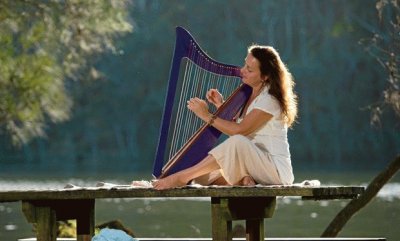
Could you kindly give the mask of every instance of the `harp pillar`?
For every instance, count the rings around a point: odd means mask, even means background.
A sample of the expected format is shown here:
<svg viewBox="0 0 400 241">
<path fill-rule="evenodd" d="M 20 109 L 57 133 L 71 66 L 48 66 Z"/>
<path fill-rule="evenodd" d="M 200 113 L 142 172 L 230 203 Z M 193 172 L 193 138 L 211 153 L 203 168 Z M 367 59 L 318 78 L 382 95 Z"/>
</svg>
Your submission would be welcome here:
<svg viewBox="0 0 400 241">
<path fill-rule="evenodd" d="M 246 241 L 264 241 L 264 218 L 269 218 L 273 216 L 276 204 L 276 197 L 255 197 L 251 198 L 241 197 L 227 197 L 222 198 L 212 197 L 211 201 L 212 223 L 212 236 L 213 240 L 226 241 L 232 241 L 232 220 L 246 220 Z"/>
</svg>

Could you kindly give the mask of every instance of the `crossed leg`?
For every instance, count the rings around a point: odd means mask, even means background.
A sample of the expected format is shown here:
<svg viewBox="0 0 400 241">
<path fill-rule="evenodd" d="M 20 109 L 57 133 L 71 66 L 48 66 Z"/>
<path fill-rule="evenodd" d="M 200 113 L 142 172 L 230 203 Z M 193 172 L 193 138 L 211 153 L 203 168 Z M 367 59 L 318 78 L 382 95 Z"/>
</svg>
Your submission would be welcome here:
<svg viewBox="0 0 400 241">
<path fill-rule="evenodd" d="M 198 177 L 216 170 L 220 169 L 220 166 L 212 155 L 208 155 L 207 157 L 200 162 L 194 166 L 171 175 L 154 181 L 153 183 L 153 187 L 158 190 L 162 190 L 176 187 L 180 187 L 184 186 L 189 182 L 194 179 Z M 252 186 L 256 185 L 254 179 L 250 176 L 245 176 L 235 185 L 246 186 Z M 216 185 L 231 185 L 224 179 L 223 181 L 219 180 L 215 183 L 212 184 Z"/>
<path fill-rule="evenodd" d="M 198 177 L 216 170 L 220 169 L 220 166 L 212 155 L 209 155 L 197 164 L 192 167 L 183 170 L 166 177 L 153 181 L 153 187 L 158 190 L 162 190 L 177 187 L 181 187 L 186 185 L 190 181 Z"/>
</svg>

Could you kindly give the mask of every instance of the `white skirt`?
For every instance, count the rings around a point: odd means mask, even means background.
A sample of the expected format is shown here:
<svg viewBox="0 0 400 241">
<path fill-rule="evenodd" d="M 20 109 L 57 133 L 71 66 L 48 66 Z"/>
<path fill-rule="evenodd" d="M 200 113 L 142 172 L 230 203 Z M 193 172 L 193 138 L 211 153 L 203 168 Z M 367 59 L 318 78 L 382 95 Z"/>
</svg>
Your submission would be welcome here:
<svg viewBox="0 0 400 241">
<path fill-rule="evenodd" d="M 272 160 L 269 153 L 259 147 L 248 138 L 242 135 L 233 135 L 210 151 L 209 154 L 215 158 L 221 169 L 196 179 L 195 181 L 200 184 L 205 185 L 210 184 L 218 178 L 222 176 L 229 184 L 234 185 L 238 183 L 244 176 L 251 176 L 255 181 L 257 183 L 265 185 L 282 184 L 281 180 L 274 162 Z"/>
</svg>

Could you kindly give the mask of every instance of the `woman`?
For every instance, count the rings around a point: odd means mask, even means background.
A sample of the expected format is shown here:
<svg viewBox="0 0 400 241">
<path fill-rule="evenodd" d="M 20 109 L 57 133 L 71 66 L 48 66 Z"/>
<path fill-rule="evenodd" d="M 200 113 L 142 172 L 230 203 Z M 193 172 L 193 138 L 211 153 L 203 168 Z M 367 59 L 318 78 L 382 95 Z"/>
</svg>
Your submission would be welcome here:
<svg viewBox="0 0 400 241">
<path fill-rule="evenodd" d="M 195 115 L 227 135 L 228 139 L 210 151 L 208 156 L 194 166 L 153 182 L 153 187 L 159 190 L 183 186 L 193 180 L 206 184 L 241 185 L 249 186 L 257 183 L 265 185 L 276 184 L 292 184 L 294 180 L 287 137 L 287 129 L 294 123 L 297 113 L 297 98 L 293 91 L 294 83 L 292 77 L 275 49 L 268 46 L 253 45 L 248 48 L 248 53 L 241 73 L 243 82 L 252 87 L 252 93 L 244 108 L 234 121 L 230 121 L 219 118 L 209 113 L 208 105 L 203 99 L 193 98 L 188 101 L 187 106 Z M 212 89 L 207 92 L 206 99 L 218 108 L 224 100 L 217 90 Z"/>
</svg>

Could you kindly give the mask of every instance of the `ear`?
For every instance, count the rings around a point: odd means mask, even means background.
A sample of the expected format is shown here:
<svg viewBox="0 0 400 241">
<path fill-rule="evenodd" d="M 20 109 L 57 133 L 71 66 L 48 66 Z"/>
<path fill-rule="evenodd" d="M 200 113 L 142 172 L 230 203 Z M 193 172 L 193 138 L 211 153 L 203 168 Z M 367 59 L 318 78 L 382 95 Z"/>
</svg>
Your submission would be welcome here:
<svg viewBox="0 0 400 241">
<path fill-rule="evenodd" d="M 268 84 L 268 82 L 269 76 L 262 76 L 262 85 L 264 86 Z"/>
</svg>

